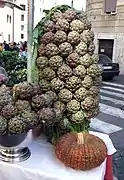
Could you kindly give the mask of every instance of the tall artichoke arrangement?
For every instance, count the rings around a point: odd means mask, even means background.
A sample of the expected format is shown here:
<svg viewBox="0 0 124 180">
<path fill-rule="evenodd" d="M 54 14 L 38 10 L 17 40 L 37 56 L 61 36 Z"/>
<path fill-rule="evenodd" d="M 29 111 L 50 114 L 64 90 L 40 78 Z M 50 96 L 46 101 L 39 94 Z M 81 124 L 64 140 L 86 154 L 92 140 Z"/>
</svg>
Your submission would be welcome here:
<svg viewBox="0 0 124 180">
<path fill-rule="evenodd" d="M 35 62 L 38 70 L 38 82 L 41 89 L 43 93 L 51 92 L 51 94 L 55 93 L 55 97 L 56 97 L 50 107 L 55 108 L 60 112 L 62 116 L 58 117 L 58 121 L 53 121 L 47 130 L 47 134 L 53 133 L 51 135 L 55 138 L 69 131 L 76 130 L 77 132 L 89 130 L 90 119 L 95 116 L 99 113 L 99 94 L 100 84 L 101 70 L 98 65 L 98 56 L 94 54 L 95 47 L 93 42 L 94 38 L 94 35 L 91 29 L 91 23 L 87 19 L 85 14 L 69 7 L 65 5 L 52 8 L 40 22 L 34 31 L 34 32 L 39 28 L 39 34 L 37 37 L 39 40 L 35 46 L 38 45 L 37 57 Z M 53 117 L 52 112 L 49 118 Z M 36 37 L 35 41 L 36 44 Z"/>
</svg>

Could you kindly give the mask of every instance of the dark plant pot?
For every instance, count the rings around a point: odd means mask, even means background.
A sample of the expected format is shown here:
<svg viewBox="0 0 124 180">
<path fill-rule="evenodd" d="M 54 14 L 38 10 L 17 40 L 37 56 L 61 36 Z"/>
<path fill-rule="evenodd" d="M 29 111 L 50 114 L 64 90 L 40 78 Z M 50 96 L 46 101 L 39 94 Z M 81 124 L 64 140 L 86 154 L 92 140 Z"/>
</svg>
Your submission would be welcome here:
<svg viewBox="0 0 124 180">
<path fill-rule="evenodd" d="M 27 135 L 27 133 L 23 133 L 19 135 L 6 135 L 0 136 L 0 145 L 4 147 L 12 147 L 17 146 L 22 143 L 25 139 Z"/>
</svg>

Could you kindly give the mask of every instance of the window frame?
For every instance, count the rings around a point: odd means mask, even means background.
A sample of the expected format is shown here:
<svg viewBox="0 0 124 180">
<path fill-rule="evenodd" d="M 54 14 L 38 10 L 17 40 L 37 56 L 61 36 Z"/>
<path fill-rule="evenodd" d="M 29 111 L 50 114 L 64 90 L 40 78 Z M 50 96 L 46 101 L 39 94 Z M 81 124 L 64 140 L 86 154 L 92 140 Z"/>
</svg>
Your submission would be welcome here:
<svg viewBox="0 0 124 180">
<path fill-rule="evenodd" d="M 24 14 L 21 14 L 21 21 L 24 21 L 25 19 L 25 18 Z M 23 17 L 23 18 L 22 19 L 22 17 Z"/>
</svg>

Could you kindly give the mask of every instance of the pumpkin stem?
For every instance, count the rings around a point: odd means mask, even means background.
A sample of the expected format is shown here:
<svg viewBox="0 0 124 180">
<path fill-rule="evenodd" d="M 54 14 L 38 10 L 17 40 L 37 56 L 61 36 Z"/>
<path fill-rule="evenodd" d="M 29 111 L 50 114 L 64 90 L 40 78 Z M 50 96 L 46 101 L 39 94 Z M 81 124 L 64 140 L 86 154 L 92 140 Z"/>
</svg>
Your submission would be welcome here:
<svg viewBox="0 0 124 180">
<path fill-rule="evenodd" d="M 78 144 L 84 144 L 84 138 L 83 133 L 78 133 L 78 137 L 77 141 L 78 139 Z"/>
</svg>

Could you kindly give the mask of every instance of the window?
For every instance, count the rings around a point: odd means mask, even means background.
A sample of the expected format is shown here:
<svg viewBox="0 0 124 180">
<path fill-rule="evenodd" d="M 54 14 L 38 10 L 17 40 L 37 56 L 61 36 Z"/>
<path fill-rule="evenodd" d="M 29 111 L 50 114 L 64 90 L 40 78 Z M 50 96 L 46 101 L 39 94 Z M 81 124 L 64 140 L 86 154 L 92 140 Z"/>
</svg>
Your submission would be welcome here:
<svg viewBox="0 0 124 180">
<path fill-rule="evenodd" d="M 24 12 L 26 9 L 26 5 L 22 4 L 19 5 L 23 8 Z"/>
<path fill-rule="evenodd" d="M 24 29 L 24 25 L 21 25 L 21 29 L 23 32 Z"/>
<path fill-rule="evenodd" d="M 24 21 L 24 15 L 22 13 L 21 17 L 21 21 Z"/>
<path fill-rule="evenodd" d="M 21 34 L 21 39 L 24 39 L 24 34 Z"/>
<path fill-rule="evenodd" d="M 8 34 L 8 42 L 10 42 L 10 34 Z"/>
<path fill-rule="evenodd" d="M 104 12 L 107 13 L 116 12 L 116 10 L 117 0 L 104 0 Z"/>
<path fill-rule="evenodd" d="M 11 15 L 9 18 L 10 24 L 11 22 Z"/>
<path fill-rule="evenodd" d="M 7 24 L 9 21 L 9 15 L 7 13 Z"/>
</svg>

